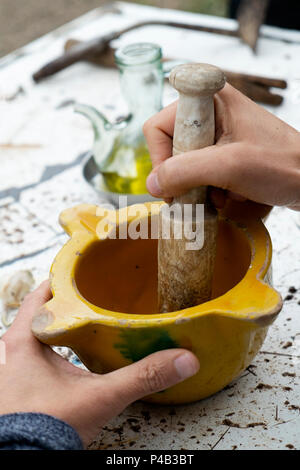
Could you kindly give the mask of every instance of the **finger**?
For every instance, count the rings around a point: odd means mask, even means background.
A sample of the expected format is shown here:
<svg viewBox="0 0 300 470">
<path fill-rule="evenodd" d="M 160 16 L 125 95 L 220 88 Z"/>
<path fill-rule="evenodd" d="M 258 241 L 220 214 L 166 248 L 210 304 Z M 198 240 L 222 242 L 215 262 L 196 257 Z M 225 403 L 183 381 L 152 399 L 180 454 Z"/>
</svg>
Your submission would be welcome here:
<svg viewBox="0 0 300 470">
<path fill-rule="evenodd" d="M 178 196 L 185 193 L 191 189 L 200 186 L 213 186 L 227 190 L 234 190 L 236 177 L 235 172 L 236 166 L 239 159 L 238 156 L 240 152 L 239 148 L 240 144 L 228 144 L 224 145 L 214 145 L 200 150 L 196 150 L 172 157 L 163 162 L 159 167 L 152 171 L 147 180 L 147 189 L 153 196 L 160 197 L 171 197 Z"/>
<path fill-rule="evenodd" d="M 108 380 L 108 385 L 121 400 L 126 402 L 126 406 L 131 403 L 143 397 L 166 389 L 180 382 L 197 373 L 199 369 L 199 362 L 195 355 L 189 351 L 180 349 L 173 349 L 157 352 L 131 365 L 108 374 L 104 377 Z"/>
<path fill-rule="evenodd" d="M 163 161 L 172 155 L 173 136 L 177 104 L 177 100 L 149 119 L 144 125 L 143 129 L 152 161 L 153 169 Z"/>
<path fill-rule="evenodd" d="M 23 336 L 27 334 L 31 336 L 31 324 L 34 313 L 45 303 L 50 300 L 52 296 L 50 288 L 50 284 L 48 280 L 42 283 L 36 290 L 26 296 L 20 308 L 16 318 L 13 323 L 8 332 L 10 337 L 12 335 L 16 335 L 19 333 Z"/>
</svg>

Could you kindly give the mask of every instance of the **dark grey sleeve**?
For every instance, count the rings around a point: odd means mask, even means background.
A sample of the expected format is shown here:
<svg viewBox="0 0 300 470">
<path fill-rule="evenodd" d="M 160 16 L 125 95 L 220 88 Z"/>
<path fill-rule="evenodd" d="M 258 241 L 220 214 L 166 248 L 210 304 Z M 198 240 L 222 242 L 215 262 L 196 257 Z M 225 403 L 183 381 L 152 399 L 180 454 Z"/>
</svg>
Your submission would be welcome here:
<svg viewBox="0 0 300 470">
<path fill-rule="evenodd" d="M 32 413 L 14 413 L 0 416 L 0 450 L 83 450 L 83 444 L 78 434 L 71 426 L 60 420 L 46 414 Z"/>
</svg>

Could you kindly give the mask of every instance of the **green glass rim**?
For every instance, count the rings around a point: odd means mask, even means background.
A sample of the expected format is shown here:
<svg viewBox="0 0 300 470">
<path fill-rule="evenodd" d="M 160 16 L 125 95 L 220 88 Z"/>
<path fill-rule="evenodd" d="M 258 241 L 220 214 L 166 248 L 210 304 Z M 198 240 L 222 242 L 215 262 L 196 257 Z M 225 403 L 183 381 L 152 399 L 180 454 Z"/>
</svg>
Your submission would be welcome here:
<svg viewBox="0 0 300 470">
<path fill-rule="evenodd" d="M 115 53 L 115 60 L 118 65 L 131 66 L 146 65 L 144 64 L 152 63 L 162 58 L 162 51 L 160 46 L 154 43 L 141 42 L 128 45 L 118 48 Z"/>
</svg>

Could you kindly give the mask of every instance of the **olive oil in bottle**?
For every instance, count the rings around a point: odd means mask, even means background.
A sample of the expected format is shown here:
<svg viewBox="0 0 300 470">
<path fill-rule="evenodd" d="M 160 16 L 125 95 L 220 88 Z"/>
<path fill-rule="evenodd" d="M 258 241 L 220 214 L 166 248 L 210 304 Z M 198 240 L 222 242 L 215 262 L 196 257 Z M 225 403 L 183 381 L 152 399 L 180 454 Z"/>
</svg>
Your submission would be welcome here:
<svg viewBox="0 0 300 470">
<path fill-rule="evenodd" d="M 106 186 L 111 192 L 133 194 L 143 194 L 147 193 L 146 182 L 147 177 L 152 169 L 152 165 L 148 149 L 145 143 L 135 148 L 131 147 L 121 146 L 115 149 L 114 150 L 111 155 L 111 159 L 117 163 L 119 162 L 119 171 L 115 171 L 103 172 L 103 176 Z M 129 167 L 132 169 L 131 174 L 126 174 L 125 169 Z M 131 161 L 131 163 L 122 165 L 123 160 Z"/>
<path fill-rule="evenodd" d="M 149 43 L 138 43 L 116 49 L 115 60 L 119 70 L 121 86 L 123 97 L 127 103 L 129 113 L 128 117 L 114 124 L 110 123 L 101 112 L 91 106 L 83 105 L 77 105 L 76 110 L 86 116 L 92 122 L 94 133 L 94 142 L 93 153 L 96 164 L 103 178 L 108 191 L 116 193 L 140 195 L 147 193 L 146 180 L 152 168 L 151 160 L 142 129 L 146 120 L 161 110 L 163 83 L 164 75 L 161 61 L 162 55 L 161 48 L 155 44 Z"/>
</svg>

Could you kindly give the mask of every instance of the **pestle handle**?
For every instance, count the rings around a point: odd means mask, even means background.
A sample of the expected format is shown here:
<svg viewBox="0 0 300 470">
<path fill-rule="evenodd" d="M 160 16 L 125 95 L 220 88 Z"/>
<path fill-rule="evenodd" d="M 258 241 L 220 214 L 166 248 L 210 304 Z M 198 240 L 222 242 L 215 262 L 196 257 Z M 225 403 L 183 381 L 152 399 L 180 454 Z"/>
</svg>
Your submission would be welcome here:
<svg viewBox="0 0 300 470">
<path fill-rule="evenodd" d="M 186 243 L 192 233 L 199 228 L 203 228 L 203 221 L 193 220 L 192 226 L 184 224 L 183 220 L 176 221 L 162 210 L 160 214 L 160 237 L 158 243 L 158 295 L 160 312 L 170 312 L 194 306 L 210 300 L 212 291 L 212 283 L 216 253 L 216 245 L 218 225 L 217 213 L 207 202 L 207 188 L 203 186 L 192 190 L 182 196 L 175 198 L 174 202 L 179 204 L 183 211 L 184 204 L 204 204 L 204 244 L 201 249 L 193 250 L 187 250 Z M 225 77 L 223 72 L 215 66 L 204 64 L 184 64 L 174 68 L 170 75 L 170 83 L 179 93 L 179 98 L 175 122 L 173 141 L 173 155 L 179 154 L 213 145 L 215 140 L 214 94 L 225 86 Z M 165 222 L 169 224 L 171 237 L 167 239 L 162 236 L 163 231 L 162 227 Z M 175 233 L 178 229 L 179 223 L 181 232 L 187 238 L 177 239 Z"/>
<path fill-rule="evenodd" d="M 194 150 L 203 148 L 214 144 L 215 136 L 214 98 L 214 94 L 223 88 L 225 84 L 225 75 L 220 69 L 212 65 L 191 63 L 177 66 L 172 71 L 169 79 L 170 83 L 179 93 L 179 98 L 175 122 L 173 141 L 173 155 L 175 155 Z M 202 187 L 191 191 L 190 193 L 177 199 L 177 202 L 188 203 L 205 203 L 206 199 L 206 187 Z"/>
</svg>

